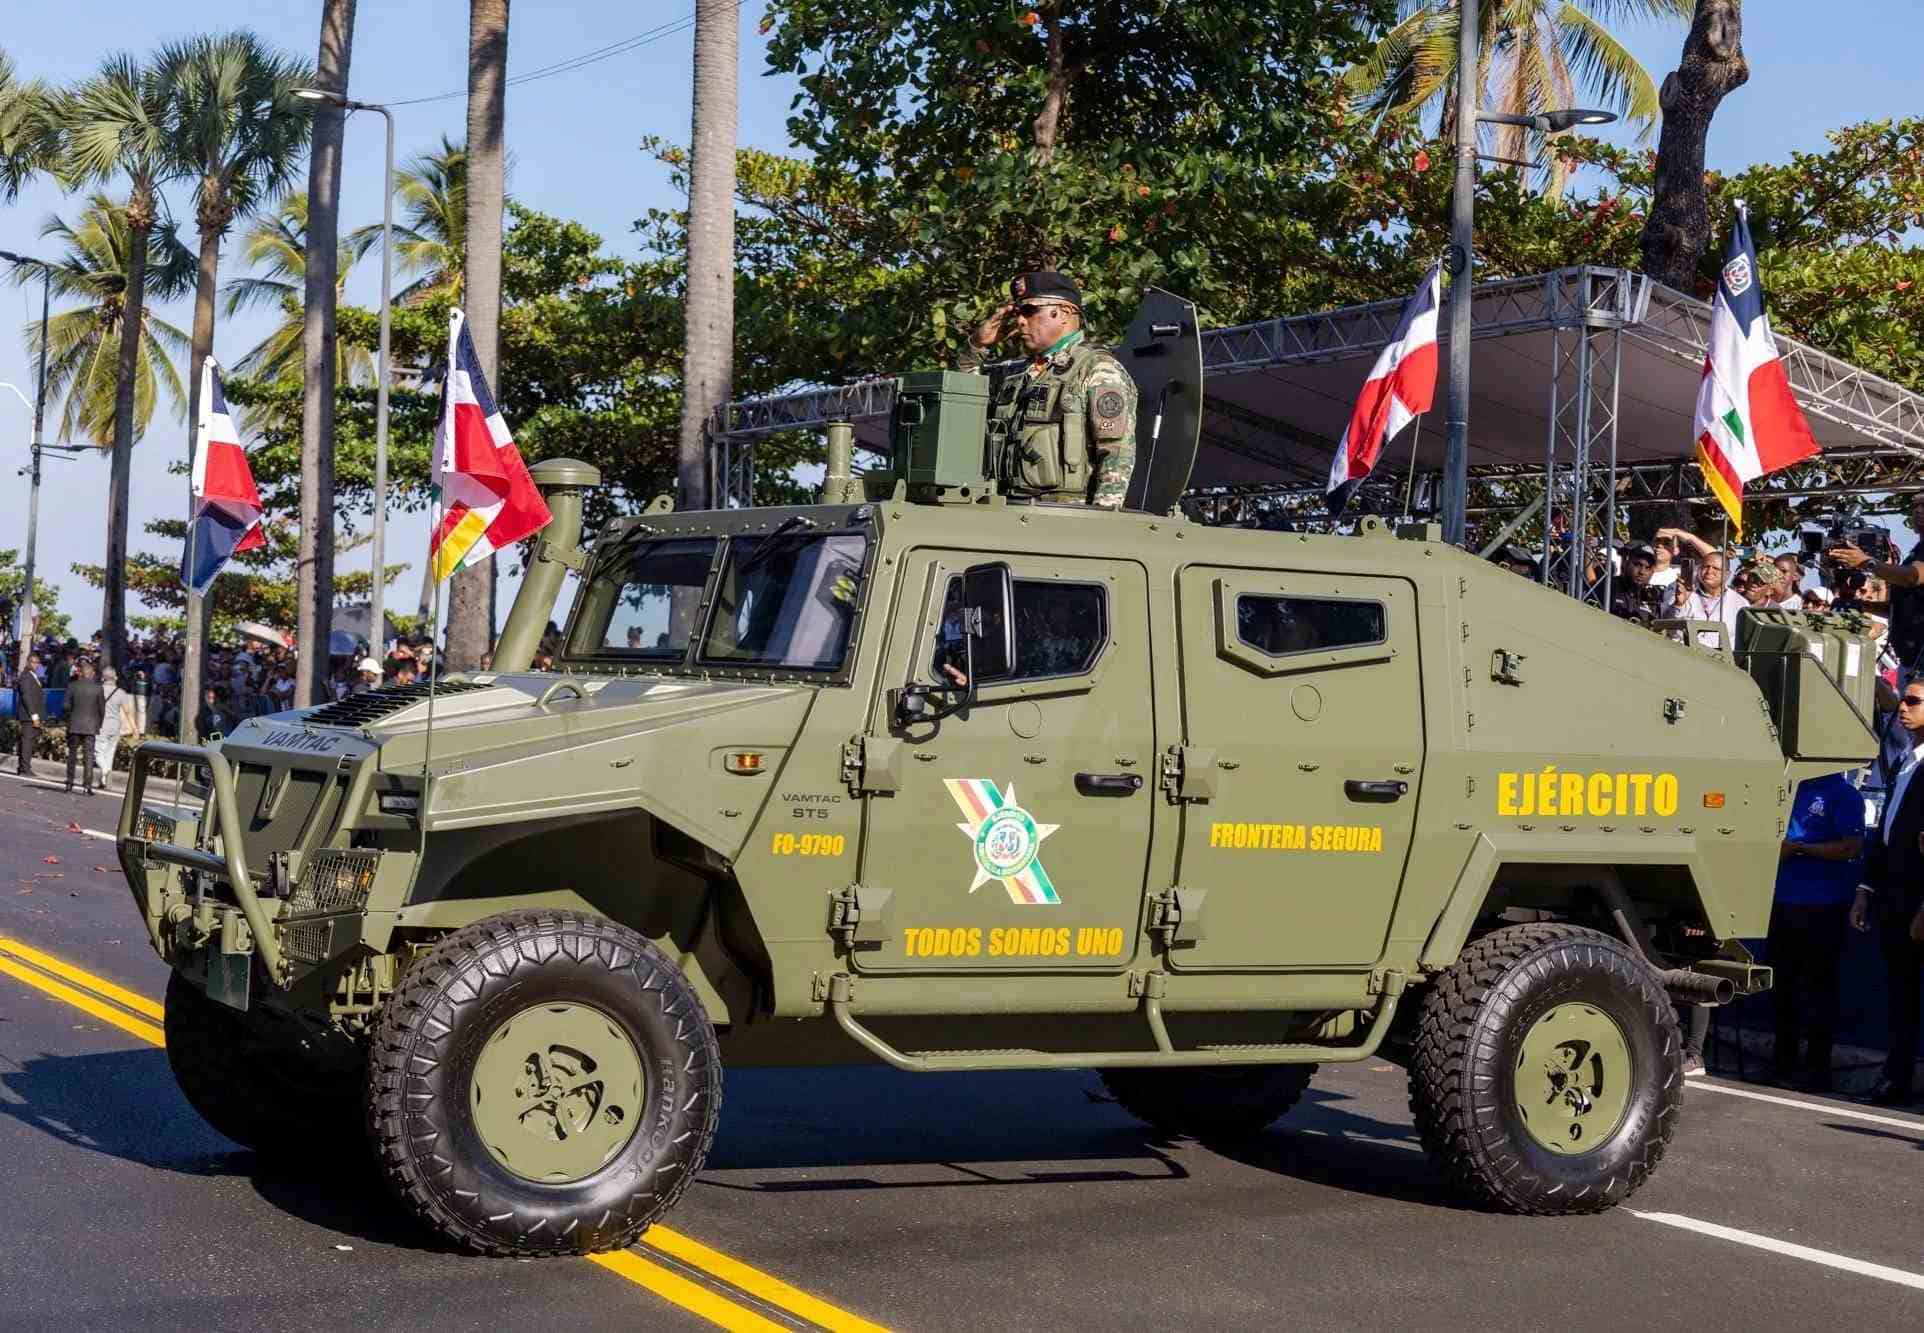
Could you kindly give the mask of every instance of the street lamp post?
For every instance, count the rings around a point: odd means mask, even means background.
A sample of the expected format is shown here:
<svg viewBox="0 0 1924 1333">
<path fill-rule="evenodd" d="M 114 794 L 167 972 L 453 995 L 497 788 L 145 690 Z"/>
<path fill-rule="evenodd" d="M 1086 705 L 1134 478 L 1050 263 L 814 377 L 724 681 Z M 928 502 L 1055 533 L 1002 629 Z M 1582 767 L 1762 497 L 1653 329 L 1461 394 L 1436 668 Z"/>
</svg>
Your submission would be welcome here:
<svg viewBox="0 0 1924 1333">
<path fill-rule="evenodd" d="M 48 360 L 48 331 L 52 266 L 41 260 L 0 250 L 0 258 L 16 266 L 33 265 L 41 268 L 43 279 L 43 304 L 40 333 L 40 352 L 35 399 L 31 405 L 33 415 L 32 438 L 30 445 L 30 497 L 25 556 L 19 669 L 25 671 L 30 655 L 30 646 L 38 607 L 35 593 L 38 505 L 42 473 L 43 429 Z M 25 395 L 9 384 L 10 389 L 25 402 Z"/>
<path fill-rule="evenodd" d="M 385 119 L 386 137 L 382 235 L 382 268 L 378 347 L 374 497 L 371 539 L 370 646 L 378 655 L 385 649 L 384 564 L 389 420 L 393 197 L 395 169 L 395 122 L 390 110 L 385 106 L 351 100 L 325 89 L 301 88 L 294 95 L 306 101 L 327 102 L 348 111 L 364 110 L 378 112 Z"/>
<path fill-rule="evenodd" d="M 1466 114 L 1463 109 L 1475 107 L 1480 99 L 1478 80 L 1480 33 L 1477 0 L 1459 0 L 1460 10 L 1456 100 L 1455 169 L 1452 204 L 1452 240 L 1448 258 L 1451 275 L 1450 344 L 1445 456 L 1441 498 L 1444 540 L 1462 546 L 1466 538 L 1468 440 L 1474 272 L 1473 215 L 1478 125 L 1499 124 L 1525 127 L 1544 134 L 1559 132 L 1580 124 L 1606 124 L 1618 119 L 1612 112 L 1583 109 L 1560 109 L 1536 114 L 1484 113 Z"/>
</svg>

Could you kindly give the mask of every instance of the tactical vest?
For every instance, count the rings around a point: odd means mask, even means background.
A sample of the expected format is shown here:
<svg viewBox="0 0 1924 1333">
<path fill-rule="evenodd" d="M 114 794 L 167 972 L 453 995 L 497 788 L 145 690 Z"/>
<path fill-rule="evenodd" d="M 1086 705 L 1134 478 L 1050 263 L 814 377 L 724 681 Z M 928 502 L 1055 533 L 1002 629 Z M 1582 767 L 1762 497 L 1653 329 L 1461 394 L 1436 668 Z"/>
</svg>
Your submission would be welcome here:
<svg viewBox="0 0 1924 1333">
<path fill-rule="evenodd" d="M 1006 494 L 1078 503 L 1088 498 L 1093 465 L 1089 445 L 1086 380 L 1102 351 L 1083 343 L 1057 355 L 1039 374 L 1021 368 L 1003 376 L 994 389 L 990 411 L 989 440 L 1000 486 Z"/>
</svg>

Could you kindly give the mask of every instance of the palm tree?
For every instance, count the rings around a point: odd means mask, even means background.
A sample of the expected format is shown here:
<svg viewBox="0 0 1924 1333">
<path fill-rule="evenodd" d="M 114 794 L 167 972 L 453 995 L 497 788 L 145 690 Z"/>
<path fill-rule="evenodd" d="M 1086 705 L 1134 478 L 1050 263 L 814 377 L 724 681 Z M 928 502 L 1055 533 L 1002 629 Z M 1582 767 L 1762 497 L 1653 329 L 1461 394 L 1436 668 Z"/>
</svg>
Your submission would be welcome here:
<svg viewBox="0 0 1924 1333">
<path fill-rule="evenodd" d="M 130 187 L 124 211 L 129 232 L 125 317 L 120 324 L 109 504 L 109 527 L 103 593 L 103 644 L 112 663 L 125 670 L 125 583 L 132 448 L 135 437 L 135 401 L 147 286 L 143 271 L 161 203 L 161 188 L 179 175 L 170 70 L 123 54 L 106 59 L 96 74 L 59 99 L 53 112 L 63 152 L 63 173 L 76 183 L 124 177 Z"/>
<path fill-rule="evenodd" d="M 44 84 L 19 80 L 14 63 L 4 50 L 0 50 L 0 200 L 13 200 L 30 177 L 52 166 L 58 150 L 51 114 L 54 99 Z"/>
<path fill-rule="evenodd" d="M 422 275 L 395 295 L 397 303 L 415 303 L 430 294 L 445 292 L 457 304 L 461 301 L 466 260 L 467 205 L 467 156 L 465 148 L 443 135 L 439 151 L 418 155 L 395 174 L 395 189 L 403 219 L 394 228 L 396 267 L 401 273 Z M 351 232 L 347 240 L 358 260 L 381 243 L 382 230 L 379 225 L 368 225 Z"/>
<path fill-rule="evenodd" d="M 212 348 L 220 248 L 233 222 L 288 189 L 312 129 L 312 120 L 293 98 L 293 90 L 309 83 L 311 70 L 271 49 L 252 33 L 238 31 L 220 36 L 201 35 L 166 48 L 159 57 L 175 93 L 176 146 L 183 175 L 193 179 L 199 254 L 189 382 L 189 421 L 198 421 L 201 369 Z M 187 596 L 185 650 L 181 684 L 183 700 L 200 698 L 200 597 L 190 589 Z"/>
<path fill-rule="evenodd" d="M 500 385 L 497 369 L 498 329 L 501 306 L 501 255 L 505 201 L 505 91 L 510 0 L 470 0 L 470 28 L 466 155 L 463 289 L 460 295 L 478 359 L 491 385 Z M 450 596 L 447 644 L 448 666 L 456 670 L 477 669 L 492 640 L 495 564 L 492 558 L 454 575 Z"/>
<path fill-rule="evenodd" d="M 62 243 L 66 256 L 49 271 L 55 297 L 80 301 L 80 306 L 53 315 L 48 324 L 48 392 L 50 400 L 64 400 L 58 411 L 57 435 L 65 441 L 79 437 L 103 448 L 113 445 L 119 392 L 118 358 L 132 259 L 133 232 L 124 206 L 96 192 L 73 224 L 54 216 L 42 228 L 41 235 Z M 173 358 L 189 350 L 188 336 L 140 303 L 135 373 L 132 379 L 135 436 L 145 433 L 162 392 L 170 399 L 177 417 L 184 405 L 183 386 Z M 193 258 L 170 226 L 156 226 L 147 233 L 148 252 L 140 271 L 149 301 L 164 301 L 183 295 L 193 283 Z M 37 358 L 41 331 L 37 320 L 27 326 L 27 341 Z M 40 270 L 16 273 L 17 281 L 40 282 Z"/>
<path fill-rule="evenodd" d="M 344 112 L 324 101 L 316 104 L 309 168 L 306 264 L 304 268 L 302 356 L 303 391 L 299 553 L 297 559 L 297 632 L 302 656 L 294 696 L 295 706 L 306 707 L 325 697 L 329 664 L 327 652 L 334 593 L 334 435 L 336 258 L 339 240 L 338 215 Z M 323 0 L 314 86 L 343 97 L 348 84 L 356 0 Z"/>
<path fill-rule="evenodd" d="M 707 424 L 714 410 L 727 400 L 732 380 L 733 338 L 735 157 L 738 120 L 739 5 L 729 0 L 698 0 L 695 12 L 693 98 L 686 277 L 683 391 L 678 458 L 678 502 L 681 508 L 701 508 L 709 504 Z"/>
<path fill-rule="evenodd" d="M 1487 0 L 1479 11 L 1480 77 L 1484 108 L 1524 114 L 1573 105 L 1588 97 L 1615 109 L 1648 136 L 1659 115 L 1658 89 L 1651 76 L 1606 26 L 1630 17 L 1689 21 L 1695 0 Z M 1380 39 L 1369 56 L 1344 74 L 1353 98 L 1367 111 L 1400 115 L 1438 110 L 1441 134 L 1454 134 L 1456 73 L 1461 11 L 1458 0 L 1399 0 L 1399 22 Z M 1515 160 L 1525 157 L 1532 132 L 1516 127 L 1498 128 L 1495 153 Z M 1563 169 L 1553 163 L 1547 181 L 1552 192 L 1561 191 Z"/>
<path fill-rule="evenodd" d="M 241 234 L 239 256 L 243 263 L 263 273 L 232 279 L 223 286 L 223 312 L 228 318 L 249 309 L 277 308 L 285 315 L 284 322 L 232 366 L 240 374 L 270 381 L 299 373 L 304 318 L 301 306 L 306 268 L 307 195 L 299 191 L 285 195 L 275 213 L 258 215 Z M 369 384 L 376 370 L 373 354 L 364 348 L 337 339 L 336 382 Z M 338 300 L 356 256 L 350 239 L 337 246 L 335 289 Z"/>
</svg>

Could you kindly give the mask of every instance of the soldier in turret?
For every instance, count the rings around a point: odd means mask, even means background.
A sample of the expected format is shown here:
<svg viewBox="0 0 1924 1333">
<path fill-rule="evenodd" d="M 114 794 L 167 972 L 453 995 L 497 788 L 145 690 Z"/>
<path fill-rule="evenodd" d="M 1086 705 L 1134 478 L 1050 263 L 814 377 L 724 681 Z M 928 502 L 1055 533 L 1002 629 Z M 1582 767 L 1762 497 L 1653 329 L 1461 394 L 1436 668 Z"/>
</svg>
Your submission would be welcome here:
<svg viewBox="0 0 1924 1333">
<path fill-rule="evenodd" d="M 1113 510 L 1123 507 L 1135 464 L 1136 386 L 1121 363 L 1110 353 L 1085 341 L 1079 290 L 1065 275 L 1044 271 L 1020 275 L 1011 282 L 1011 299 L 980 325 L 958 360 L 958 370 L 979 371 L 997 343 L 1015 332 L 1032 360 L 1026 370 L 1008 374 L 995 390 L 989 436 L 1002 463 L 1000 479 L 1010 492 L 1062 503 L 1082 503 Z"/>
</svg>

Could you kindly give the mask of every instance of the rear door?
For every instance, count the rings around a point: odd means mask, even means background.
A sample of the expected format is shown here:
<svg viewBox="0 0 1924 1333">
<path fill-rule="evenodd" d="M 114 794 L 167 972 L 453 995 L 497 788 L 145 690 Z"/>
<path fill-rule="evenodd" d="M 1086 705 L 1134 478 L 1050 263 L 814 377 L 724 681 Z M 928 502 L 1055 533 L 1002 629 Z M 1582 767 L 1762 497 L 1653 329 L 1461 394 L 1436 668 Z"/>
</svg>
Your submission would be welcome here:
<svg viewBox="0 0 1924 1333">
<path fill-rule="evenodd" d="M 1183 667 L 1185 795 L 1208 798 L 1185 801 L 1178 885 L 1205 891 L 1202 940 L 1171 951 L 1172 967 L 1183 971 L 1368 965 L 1380 958 L 1408 856 L 1425 751 L 1413 585 L 1402 579 L 1191 566 L 1179 574 L 1179 612 Z"/>
<path fill-rule="evenodd" d="M 1130 561 L 1010 556 L 1016 641 L 1015 669 L 1004 679 L 980 681 L 974 705 L 939 722 L 897 726 L 886 689 L 878 691 L 865 740 L 872 764 L 888 764 L 893 792 L 866 797 L 860 883 L 890 894 L 888 939 L 853 954 L 863 972 L 1120 971 L 1135 954 L 1152 828 L 1157 815 L 1146 575 Z M 923 549 L 905 555 L 904 587 L 891 627 L 884 681 L 937 681 L 937 641 L 959 601 L 963 570 L 986 559 L 979 553 Z"/>
</svg>

